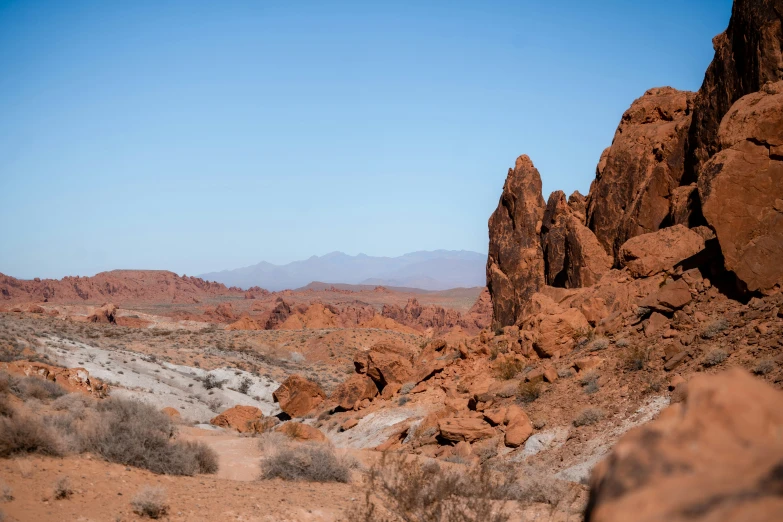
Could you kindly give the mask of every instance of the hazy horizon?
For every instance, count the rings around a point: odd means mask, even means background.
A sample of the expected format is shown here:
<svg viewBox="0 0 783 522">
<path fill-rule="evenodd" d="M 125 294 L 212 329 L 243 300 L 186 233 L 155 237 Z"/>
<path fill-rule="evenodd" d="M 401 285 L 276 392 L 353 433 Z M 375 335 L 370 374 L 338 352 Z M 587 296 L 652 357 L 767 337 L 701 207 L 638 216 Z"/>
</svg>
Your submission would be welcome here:
<svg viewBox="0 0 783 522">
<path fill-rule="evenodd" d="M 713 54 L 711 39 L 727 26 L 731 1 L 669 2 L 495 2 L 478 5 L 470 2 L 370 4 L 352 2 L 283 4 L 180 2 L 161 3 L 7 2 L 0 4 L 0 64 L 7 73 L 0 84 L 0 194 L 0 218 L 5 223 L 0 251 L 0 272 L 19 278 L 57 278 L 122 268 L 161 269 L 193 275 L 267 262 L 282 264 L 331 251 L 392 257 L 425 249 L 487 251 L 487 220 L 497 204 L 508 168 L 519 154 L 528 154 L 542 174 L 545 196 L 557 189 L 587 193 L 600 153 L 610 142 L 623 111 L 649 88 L 664 85 L 696 91 Z"/>
</svg>

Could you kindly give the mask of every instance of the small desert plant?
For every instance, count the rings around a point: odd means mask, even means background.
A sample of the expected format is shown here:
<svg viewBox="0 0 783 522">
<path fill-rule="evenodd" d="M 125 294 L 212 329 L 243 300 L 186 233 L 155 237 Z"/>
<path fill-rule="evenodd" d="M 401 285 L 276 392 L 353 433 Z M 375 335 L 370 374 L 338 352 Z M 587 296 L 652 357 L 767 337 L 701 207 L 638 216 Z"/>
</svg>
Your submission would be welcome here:
<svg viewBox="0 0 783 522">
<path fill-rule="evenodd" d="M 551 474 L 529 467 L 520 472 L 521 478 L 517 487 L 516 498 L 523 503 L 543 503 L 551 505 L 557 505 L 565 496 L 568 490 L 568 484 L 562 481 L 555 479 Z"/>
<path fill-rule="evenodd" d="M 639 371 L 645 368 L 650 359 L 650 353 L 649 349 L 637 346 L 634 346 L 622 352 L 621 357 L 622 363 L 624 368 L 629 371 Z"/>
<path fill-rule="evenodd" d="M 246 376 L 240 382 L 237 391 L 238 391 L 243 394 L 247 395 L 253 383 L 252 379 Z"/>
<path fill-rule="evenodd" d="M 221 390 L 224 385 L 225 381 L 216 379 L 218 378 L 215 375 L 208 372 L 202 379 L 202 383 L 205 389 L 210 390 L 216 388 Z"/>
<path fill-rule="evenodd" d="M 525 367 L 525 363 L 521 360 L 514 358 L 506 358 L 497 360 L 495 367 L 496 372 L 499 378 L 505 380 L 513 379 Z"/>
<path fill-rule="evenodd" d="M 62 476 L 55 483 L 53 489 L 53 498 L 58 500 L 70 498 L 73 494 L 73 490 L 70 483 L 70 479 L 66 476 Z"/>
<path fill-rule="evenodd" d="M 711 339 L 728 328 L 728 322 L 724 319 L 719 319 L 709 323 L 704 329 L 701 334 L 701 337 L 705 339 Z"/>
<path fill-rule="evenodd" d="M 141 516 L 146 516 L 153 519 L 157 519 L 168 514 L 169 507 L 166 496 L 165 491 L 160 488 L 147 486 L 138 492 L 131 502 L 133 512 Z"/>
<path fill-rule="evenodd" d="M 601 351 L 606 349 L 609 345 L 609 340 L 604 337 L 598 337 L 589 343 L 588 348 L 589 351 Z"/>
<path fill-rule="evenodd" d="M 34 398 L 40 400 L 46 400 L 59 397 L 66 394 L 65 390 L 54 382 L 45 379 L 28 376 L 23 378 L 14 380 L 12 386 L 11 390 L 14 394 L 23 399 L 30 398 Z"/>
<path fill-rule="evenodd" d="M 398 399 L 398 404 L 399 406 L 403 406 L 404 405 L 410 401 L 410 398 L 406 396 L 403 396 Z"/>
<path fill-rule="evenodd" d="M 758 362 L 758 363 L 752 370 L 754 374 L 759 375 L 766 375 L 774 370 L 774 363 L 770 360 L 763 360 Z"/>
<path fill-rule="evenodd" d="M 557 374 L 559 378 L 567 378 L 571 377 L 574 373 L 573 369 L 569 367 L 565 367 L 557 369 Z"/>
<path fill-rule="evenodd" d="M 723 362 L 727 359 L 728 355 L 724 350 L 720 349 L 714 349 L 705 355 L 702 360 L 702 365 L 707 368 L 711 367 L 716 366 Z"/>
<path fill-rule="evenodd" d="M 603 419 L 605 415 L 603 411 L 599 409 L 593 408 L 589 408 L 580 412 L 574 420 L 573 423 L 576 427 L 591 425 Z"/>
<path fill-rule="evenodd" d="M 405 395 L 409 393 L 416 385 L 416 383 L 412 382 L 406 382 L 408 383 L 404 383 L 400 389 L 400 394 Z"/>
<path fill-rule="evenodd" d="M 526 382 L 520 384 L 518 388 L 518 394 L 519 400 L 525 403 L 533 402 L 538 399 L 541 394 L 541 388 L 539 383 L 533 382 Z"/>
<path fill-rule="evenodd" d="M 9 502 L 14 500 L 13 491 L 11 487 L 6 484 L 2 484 L 0 487 L 0 502 Z"/>
<path fill-rule="evenodd" d="M 15 410 L 8 399 L 6 395 L 0 395 L 0 417 L 9 417 L 13 416 Z"/>
<path fill-rule="evenodd" d="M 623 348 L 628 346 L 631 344 L 629 340 L 624 338 L 616 341 L 615 345 L 618 347 Z"/>
<path fill-rule="evenodd" d="M 261 479 L 268 479 L 280 478 L 284 480 L 293 481 L 320 482 L 336 482 L 347 483 L 350 479 L 350 466 L 336 455 L 331 447 L 321 444 L 302 444 L 285 446 L 278 451 L 262 459 L 261 466 Z"/>
<path fill-rule="evenodd" d="M 587 343 L 593 340 L 595 336 L 595 332 L 593 328 L 586 327 L 588 328 L 582 328 L 576 329 L 572 332 L 572 336 L 573 340 L 579 344 Z"/>
</svg>

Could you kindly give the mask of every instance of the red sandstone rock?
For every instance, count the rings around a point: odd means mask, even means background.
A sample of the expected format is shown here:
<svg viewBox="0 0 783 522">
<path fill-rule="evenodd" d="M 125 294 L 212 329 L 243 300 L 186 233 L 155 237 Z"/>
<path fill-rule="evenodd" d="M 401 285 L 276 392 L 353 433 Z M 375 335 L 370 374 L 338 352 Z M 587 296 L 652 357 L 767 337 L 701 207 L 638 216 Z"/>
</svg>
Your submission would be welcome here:
<svg viewBox="0 0 783 522">
<path fill-rule="evenodd" d="M 286 413 L 292 417 L 301 417 L 312 411 L 322 403 L 326 398 L 325 394 L 318 384 L 299 375 L 294 374 L 288 377 L 273 393 L 273 399 L 280 404 L 280 408 Z"/>
<path fill-rule="evenodd" d="M 371 399 L 378 395 L 378 389 L 373 380 L 366 375 L 362 374 L 354 374 L 336 388 L 331 395 L 330 400 L 336 403 L 336 407 L 342 410 L 348 410 L 352 409 L 356 402 L 365 399 Z"/>
<path fill-rule="evenodd" d="M 118 307 L 113 304 L 106 304 L 101 307 L 94 310 L 92 314 L 88 316 L 86 321 L 92 323 L 97 323 L 116 324 L 116 315 Z"/>
<path fill-rule="evenodd" d="M 448 441 L 457 442 L 463 441 L 470 442 L 492 437 L 496 434 L 495 430 L 486 422 L 480 418 L 451 417 L 438 421 L 438 426 L 441 437 Z"/>
<path fill-rule="evenodd" d="M 100 398 L 108 396 L 109 392 L 109 386 L 96 377 L 91 377 L 85 368 L 60 368 L 43 363 L 18 360 L 6 363 L 0 363 L 0 369 L 12 374 L 38 377 L 44 379 L 55 382 L 68 392 L 76 392 L 85 393 Z"/>
<path fill-rule="evenodd" d="M 313 426 L 297 422 L 289 421 L 278 427 L 275 431 L 285 434 L 291 439 L 303 442 L 327 442 L 328 440 L 322 432 Z"/>
<path fill-rule="evenodd" d="M 241 433 L 259 433 L 264 430 L 259 429 L 265 419 L 264 415 L 257 407 L 238 405 L 224 411 L 220 414 L 210 420 L 210 424 L 228 429 L 235 430 Z"/>
<path fill-rule="evenodd" d="M 681 225 L 677 225 L 655 232 L 636 236 L 624 243 L 620 249 L 619 254 L 620 264 L 628 268 L 633 277 L 648 277 L 668 269 L 702 251 L 705 245 L 704 239 L 697 233 Z"/>
</svg>

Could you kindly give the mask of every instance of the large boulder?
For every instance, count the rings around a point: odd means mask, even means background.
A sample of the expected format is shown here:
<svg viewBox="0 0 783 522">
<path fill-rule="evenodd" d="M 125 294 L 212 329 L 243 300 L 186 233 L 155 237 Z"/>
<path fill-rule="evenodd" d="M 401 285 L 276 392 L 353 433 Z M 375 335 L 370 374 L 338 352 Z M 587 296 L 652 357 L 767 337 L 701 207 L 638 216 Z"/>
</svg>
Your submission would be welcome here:
<svg viewBox="0 0 783 522">
<path fill-rule="evenodd" d="M 261 433 L 272 424 L 271 418 L 265 418 L 261 410 L 252 406 L 237 405 L 224 411 L 209 421 L 213 425 L 236 431 L 240 433 Z"/>
<path fill-rule="evenodd" d="M 659 290 L 648 296 L 640 302 L 640 306 L 648 308 L 656 312 L 670 314 L 682 308 L 691 302 L 692 298 L 688 284 L 682 278 L 675 281 L 670 281 L 663 285 Z"/>
<path fill-rule="evenodd" d="M 545 204 L 542 194 L 542 185 L 539 173 L 528 156 L 523 155 L 516 159 L 515 167 L 509 170 L 498 206 L 489 220 L 489 249 L 487 265 L 487 286 L 491 295 L 494 312 L 494 321 L 500 326 L 508 326 L 516 323 L 527 301 L 544 283 L 544 260 L 539 235 Z"/>
<path fill-rule="evenodd" d="M 683 401 L 670 406 L 655 420 L 629 432 L 621 438 L 607 458 L 597 465 L 590 480 L 590 496 L 585 516 L 586 522 L 608 522 L 634 520 L 639 522 L 666 521 L 775 521 L 783 519 L 783 410 L 783 393 L 738 368 L 718 375 L 696 375 L 687 383 Z"/>
<path fill-rule="evenodd" d="M 528 316 L 522 325 L 525 330 L 530 331 L 533 338 L 533 347 L 538 356 L 544 358 L 563 356 L 572 350 L 575 344 L 574 339 L 589 330 L 590 324 L 582 312 L 575 308 L 563 307 L 544 294 L 537 293 L 531 298 L 531 303 L 526 309 Z"/>
<path fill-rule="evenodd" d="M 636 236 L 625 242 L 619 250 L 619 259 L 621 266 L 627 267 L 630 273 L 635 277 L 648 277 L 669 269 L 704 250 L 705 246 L 705 241 L 698 233 L 680 224 L 654 232 Z"/>
<path fill-rule="evenodd" d="M 354 359 L 354 363 L 357 373 L 363 373 L 370 377 L 380 391 L 389 384 L 395 383 L 402 384 L 408 381 L 414 374 L 411 355 L 406 348 L 387 343 L 376 343 L 368 351 L 357 353 Z"/>
<path fill-rule="evenodd" d="M 703 164 L 723 148 L 719 138 L 719 128 L 725 115 L 738 99 L 748 94 L 759 91 L 765 83 L 783 80 L 783 53 L 781 45 L 783 30 L 781 23 L 783 0 L 735 0 L 727 30 L 713 39 L 714 57 L 705 74 L 703 82 L 694 102 L 693 117 L 689 139 L 689 168 L 700 177 Z"/>
<path fill-rule="evenodd" d="M 288 377 L 273 393 L 273 398 L 275 402 L 279 403 L 281 410 L 292 417 L 301 417 L 309 413 L 319 406 L 326 398 L 326 394 L 318 384 L 299 375 L 295 374 Z"/>
<path fill-rule="evenodd" d="M 93 323 L 116 324 L 116 317 L 118 308 L 115 304 L 108 303 L 98 308 L 94 309 L 92 314 L 87 317 L 86 322 Z"/>
<path fill-rule="evenodd" d="M 551 194 L 542 220 L 541 239 L 545 264 L 545 280 L 547 285 L 558 287 L 573 288 L 590 286 L 596 283 L 601 276 L 611 268 L 612 261 L 594 235 L 582 222 L 584 218 L 578 211 L 581 200 L 573 194 L 567 203 L 565 195 L 562 191 L 556 191 Z"/>
<path fill-rule="evenodd" d="M 698 183 L 704 217 L 716 233 L 724 259 L 725 268 L 731 271 L 752 291 L 768 289 L 783 281 L 783 186 L 783 81 L 765 85 L 762 91 L 747 95 L 737 101 L 724 117 L 719 129 L 719 141 L 723 149 L 712 157 L 702 168 Z"/>
<path fill-rule="evenodd" d="M 496 432 L 487 422 L 481 418 L 473 417 L 451 417 L 437 421 L 441 437 L 446 440 L 455 443 L 463 441 L 468 442 L 494 437 Z"/>
<path fill-rule="evenodd" d="M 327 442 L 328 440 L 326 436 L 318 429 L 312 426 L 303 423 L 290 421 L 284 423 L 274 430 L 281 433 L 282 433 L 294 440 L 302 442 Z"/>
<path fill-rule="evenodd" d="M 353 409 L 356 403 L 365 399 L 371 399 L 378 395 L 378 389 L 374 381 L 365 374 L 354 374 L 336 388 L 331 395 L 330 400 L 335 403 L 335 407 L 342 410 L 349 410 Z"/>
<path fill-rule="evenodd" d="M 4 363 L 0 362 L 0 369 L 10 374 L 36 377 L 54 382 L 70 393 L 76 392 L 90 395 L 100 398 L 108 396 L 110 390 L 109 386 L 96 377 L 92 377 L 85 368 L 65 368 L 53 366 L 44 363 L 20 360 Z"/>
<path fill-rule="evenodd" d="M 655 231 L 665 225 L 670 211 L 670 198 L 674 190 L 681 185 L 684 171 L 685 146 L 691 121 L 691 110 L 694 93 L 664 87 L 651 89 L 635 101 L 623 115 L 611 145 L 602 156 L 588 197 L 587 210 L 587 225 L 594 233 L 607 252 L 616 258 L 621 245 L 634 236 Z"/>
</svg>

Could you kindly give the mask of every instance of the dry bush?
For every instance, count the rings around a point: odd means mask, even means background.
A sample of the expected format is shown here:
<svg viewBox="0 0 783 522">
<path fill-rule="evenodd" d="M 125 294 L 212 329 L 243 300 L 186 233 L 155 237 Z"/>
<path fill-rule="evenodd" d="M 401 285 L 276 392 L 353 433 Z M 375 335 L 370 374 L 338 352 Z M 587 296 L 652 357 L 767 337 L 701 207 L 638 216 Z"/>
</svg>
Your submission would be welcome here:
<svg viewBox="0 0 783 522">
<path fill-rule="evenodd" d="M 528 403 L 533 402 L 540 397 L 541 393 L 541 388 L 539 383 L 531 382 L 524 382 L 519 384 L 518 390 L 518 394 L 519 400 L 524 403 Z"/>
<path fill-rule="evenodd" d="M 168 514 L 169 507 L 165 492 L 162 488 L 147 486 L 138 492 L 131 501 L 131 505 L 134 512 L 142 517 L 146 516 L 153 519 L 157 519 Z"/>
<path fill-rule="evenodd" d="M 511 357 L 500 359 L 498 359 L 495 365 L 495 369 L 496 373 L 500 379 L 507 380 L 513 379 L 518 373 L 524 369 L 525 363 L 521 360 Z"/>
<path fill-rule="evenodd" d="M 713 321 L 706 325 L 704 329 L 701 334 L 701 337 L 705 339 L 711 339 L 728 328 L 728 322 L 723 318 Z"/>
<path fill-rule="evenodd" d="M 0 395 L 0 417 L 12 417 L 15 411 L 13 407 L 8 399 L 6 395 Z"/>
<path fill-rule="evenodd" d="M 597 337 L 588 344 L 588 351 L 600 351 L 604 350 L 609 347 L 609 340 L 604 337 Z"/>
<path fill-rule="evenodd" d="M 773 371 L 775 367 L 774 362 L 770 360 L 766 359 L 758 362 L 758 364 L 753 368 L 752 372 L 757 375 L 765 375 Z"/>
<path fill-rule="evenodd" d="M 716 366 L 725 361 L 728 355 L 724 350 L 720 349 L 715 349 L 705 355 L 702 361 L 702 365 L 705 367 L 711 367 Z"/>
<path fill-rule="evenodd" d="M 384 454 L 379 462 L 369 470 L 364 501 L 348 513 L 348 522 L 504 522 L 509 520 L 509 515 L 498 501 L 514 497 L 516 492 L 508 476 L 492 473 L 487 467 L 473 468 L 469 470 L 444 470 L 435 462 L 423 464 L 417 459 L 409 459 L 404 455 L 394 455 Z"/>
<path fill-rule="evenodd" d="M 629 371 L 639 371 L 645 368 L 650 359 L 650 351 L 649 349 L 637 346 L 633 346 L 622 353 L 621 358 L 623 368 Z"/>
<path fill-rule="evenodd" d="M 577 427 L 591 425 L 603 419 L 605 415 L 603 411 L 599 409 L 595 408 L 587 408 L 579 413 L 572 423 Z"/>
<path fill-rule="evenodd" d="M 150 470 L 154 473 L 176 475 L 193 475 L 199 473 L 213 473 L 217 471 L 217 455 L 203 443 L 171 441 L 175 430 L 170 418 L 149 405 L 139 402 L 114 399 L 109 399 L 98 403 L 97 410 L 100 415 L 100 423 L 91 430 L 86 430 L 81 434 L 82 450 L 96 453 L 109 461 Z"/>
<path fill-rule="evenodd" d="M 15 497 L 14 497 L 12 488 L 6 484 L 3 483 L 0 487 L 0 501 L 4 502 L 8 502 L 13 501 Z"/>
<path fill-rule="evenodd" d="M 36 417 L 16 413 L 11 417 L 0 417 L 0 458 L 22 453 L 39 453 L 47 455 L 58 456 L 63 453 L 61 442 L 52 429 L 45 425 Z"/>
<path fill-rule="evenodd" d="M 22 399 L 34 398 L 42 401 L 60 397 L 66 394 L 66 391 L 56 383 L 48 380 L 30 376 L 27 376 L 20 379 L 13 379 L 11 382 L 11 392 L 15 395 Z"/>
<path fill-rule="evenodd" d="M 73 494 L 73 490 L 71 486 L 69 477 L 63 476 L 58 479 L 55 483 L 53 489 L 53 498 L 58 500 L 70 498 Z"/>
<path fill-rule="evenodd" d="M 350 479 L 350 473 L 351 463 L 336 455 L 333 448 L 324 444 L 315 443 L 311 444 L 286 445 L 261 460 L 261 479 L 268 479 L 280 478 L 284 480 L 293 481 L 320 482 L 333 482 L 348 483 Z"/>
</svg>

